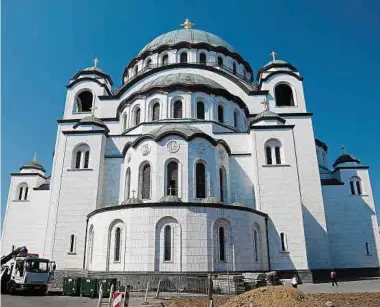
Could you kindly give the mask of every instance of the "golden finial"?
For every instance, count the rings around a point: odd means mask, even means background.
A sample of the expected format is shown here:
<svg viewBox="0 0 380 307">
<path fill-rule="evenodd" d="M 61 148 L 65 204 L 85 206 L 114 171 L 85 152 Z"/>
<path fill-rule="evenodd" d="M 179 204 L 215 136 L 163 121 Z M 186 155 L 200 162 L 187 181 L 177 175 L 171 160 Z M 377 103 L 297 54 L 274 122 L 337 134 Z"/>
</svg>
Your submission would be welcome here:
<svg viewBox="0 0 380 307">
<path fill-rule="evenodd" d="M 183 27 L 185 29 L 190 29 L 196 25 L 190 21 L 190 20 L 186 18 L 185 22 L 182 24 L 181 23 L 181 27 Z"/>
<path fill-rule="evenodd" d="M 94 66 L 92 67 L 97 68 L 98 62 L 99 64 L 99 60 L 96 56 L 94 59 Z"/>
<path fill-rule="evenodd" d="M 276 60 L 276 56 L 279 54 L 274 51 L 273 50 L 270 54 L 272 57 L 272 61 L 275 61 Z"/>
<path fill-rule="evenodd" d="M 33 161 L 36 162 L 37 162 L 37 152 L 34 152 L 34 154 Z"/>
</svg>

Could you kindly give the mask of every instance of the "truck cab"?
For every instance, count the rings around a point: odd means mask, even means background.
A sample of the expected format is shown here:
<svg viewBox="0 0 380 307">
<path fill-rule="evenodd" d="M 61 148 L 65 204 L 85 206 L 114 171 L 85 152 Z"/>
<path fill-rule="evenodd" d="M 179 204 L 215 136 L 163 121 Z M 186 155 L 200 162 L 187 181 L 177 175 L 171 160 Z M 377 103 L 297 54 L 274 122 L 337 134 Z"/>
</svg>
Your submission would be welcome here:
<svg viewBox="0 0 380 307">
<path fill-rule="evenodd" d="M 32 291 L 39 294 L 45 294 L 47 290 L 47 285 L 55 269 L 55 263 L 50 261 L 47 259 L 39 258 L 37 254 L 19 254 L 14 258 L 7 262 L 7 264 L 3 267 L 4 275 L 2 272 L 2 278 L 6 278 L 6 288 L 10 294 L 15 294 L 16 291 Z"/>
</svg>

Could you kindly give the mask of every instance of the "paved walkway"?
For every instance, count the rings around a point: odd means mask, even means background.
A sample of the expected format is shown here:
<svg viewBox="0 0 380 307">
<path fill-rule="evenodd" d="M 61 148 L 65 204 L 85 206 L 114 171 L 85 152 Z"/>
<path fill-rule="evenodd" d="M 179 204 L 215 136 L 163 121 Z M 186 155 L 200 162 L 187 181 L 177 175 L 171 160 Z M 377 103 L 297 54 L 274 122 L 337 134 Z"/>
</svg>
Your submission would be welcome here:
<svg viewBox="0 0 380 307">
<path fill-rule="evenodd" d="M 341 282 L 340 283 L 338 279 L 338 287 L 334 286 L 334 288 L 331 283 L 311 284 L 307 284 L 299 285 L 300 290 L 306 293 L 335 293 L 339 292 L 343 293 L 352 292 L 380 292 L 380 279 L 371 279 L 369 280 L 363 280 L 355 281 Z"/>
</svg>

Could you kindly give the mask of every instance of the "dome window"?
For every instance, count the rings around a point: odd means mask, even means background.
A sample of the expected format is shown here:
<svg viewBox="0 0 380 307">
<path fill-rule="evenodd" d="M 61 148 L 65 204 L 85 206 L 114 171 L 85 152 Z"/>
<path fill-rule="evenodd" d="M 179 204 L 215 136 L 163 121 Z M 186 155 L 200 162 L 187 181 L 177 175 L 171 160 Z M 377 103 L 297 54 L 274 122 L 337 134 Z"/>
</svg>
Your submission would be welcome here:
<svg viewBox="0 0 380 307">
<path fill-rule="evenodd" d="M 150 69 L 151 67 L 152 69 L 152 59 L 148 59 L 146 63 L 146 68 Z"/>
<path fill-rule="evenodd" d="M 183 117 L 182 112 L 182 101 L 178 100 L 174 102 L 173 107 L 173 118 L 181 118 Z"/>
<path fill-rule="evenodd" d="M 137 64 L 134 68 L 134 76 L 137 76 L 138 72 L 138 66 Z"/>
<path fill-rule="evenodd" d="M 152 108 L 152 121 L 154 121 L 159 120 L 160 116 L 160 106 L 159 102 L 158 102 L 154 103 L 154 104 Z"/>
<path fill-rule="evenodd" d="M 282 106 L 292 106 L 296 105 L 294 103 L 293 94 L 292 90 L 290 86 L 286 84 L 280 84 L 276 86 L 275 91 L 275 95 L 276 105 L 281 107 Z"/>
<path fill-rule="evenodd" d="M 162 65 L 165 66 L 169 64 L 169 58 L 167 54 L 165 54 L 162 58 Z"/>
<path fill-rule="evenodd" d="M 218 56 L 218 65 L 219 67 L 223 67 L 224 63 L 223 65 L 223 58 L 220 56 Z"/>
<path fill-rule="evenodd" d="M 176 161 L 172 161 L 168 163 L 167 168 L 167 190 L 166 195 L 173 195 L 178 196 L 178 164 Z"/>
<path fill-rule="evenodd" d="M 92 105 L 93 101 L 93 95 L 90 91 L 86 90 L 87 91 L 83 91 L 77 96 L 76 101 L 76 112 L 90 112 L 91 110 Z"/>
<path fill-rule="evenodd" d="M 196 198 L 205 198 L 206 196 L 206 169 L 204 163 L 200 162 L 199 161 L 196 165 L 196 177 L 195 175 L 196 181 L 195 179 L 196 185 Z"/>
<path fill-rule="evenodd" d="M 218 122 L 223 123 L 224 123 L 224 110 L 222 105 L 219 105 L 218 108 Z"/>
<path fill-rule="evenodd" d="M 198 101 L 197 104 L 197 119 L 205 119 L 205 110 L 204 103 L 202 101 Z"/>
<path fill-rule="evenodd" d="M 199 56 L 200 63 L 205 65 L 207 62 L 207 58 L 205 53 L 200 53 L 200 58 Z"/>
<path fill-rule="evenodd" d="M 239 118 L 238 112 L 236 109 L 234 112 L 234 127 L 237 128 L 238 126 L 238 116 Z"/>
<path fill-rule="evenodd" d="M 232 71 L 233 69 L 233 74 L 236 75 L 237 71 L 236 63 L 233 63 L 233 67 Z"/>
<path fill-rule="evenodd" d="M 188 56 L 187 52 L 182 52 L 180 55 L 180 63 L 188 63 Z"/>
</svg>

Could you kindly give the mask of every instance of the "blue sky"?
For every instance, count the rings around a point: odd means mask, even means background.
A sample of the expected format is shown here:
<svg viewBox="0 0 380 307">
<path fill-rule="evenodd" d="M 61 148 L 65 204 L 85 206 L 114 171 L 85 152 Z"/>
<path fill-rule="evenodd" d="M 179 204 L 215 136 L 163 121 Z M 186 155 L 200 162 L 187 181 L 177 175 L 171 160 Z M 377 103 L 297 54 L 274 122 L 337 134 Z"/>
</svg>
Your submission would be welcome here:
<svg viewBox="0 0 380 307">
<path fill-rule="evenodd" d="M 124 66 L 151 40 L 162 33 L 178 28 L 185 18 L 189 18 L 196 24 L 196 28 L 214 33 L 226 40 L 250 63 L 255 72 L 270 59 L 269 53 L 275 49 L 279 54 L 279 58 L 293 63 L 305 78 L 304 85 L 308 111 L 314 113 L 313 119 L 315 135 L 329 145 L 329 160 L 330 166 L 340 152 L 340 145 L 345 143 L 347 151 L 369 165 L 375 199 L 380 211 L 380 129 L 379 125 L 380 103 L 378 96 L 380 60 L 380 2 L 356 0 L 280 1 L 269 0 L 251 1 L 207 1 L 203 0 L 183 1 L 147 1 L 73 0 L 58 1 L 2 0 L 2 140 L 1 197 L 2 213 L 5 209 L 11 172 L 18 171 L 19 166 L 32 158 L 33 152 L 38 151 L 38 159 L 50 173 L 58 119 L 62 117 L 66 91 L 65 86 L 73 75 L 79 70 L 92 65 L 94 56 L 100 59 L 99 66 L 113 77 L 115 84 L 119 87 Z"/>
</svg>

